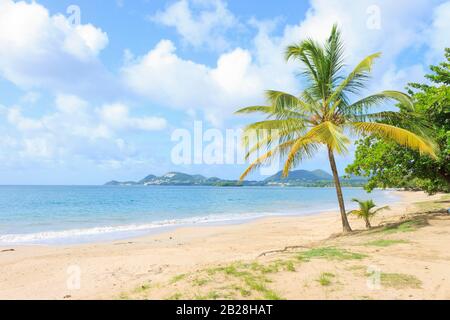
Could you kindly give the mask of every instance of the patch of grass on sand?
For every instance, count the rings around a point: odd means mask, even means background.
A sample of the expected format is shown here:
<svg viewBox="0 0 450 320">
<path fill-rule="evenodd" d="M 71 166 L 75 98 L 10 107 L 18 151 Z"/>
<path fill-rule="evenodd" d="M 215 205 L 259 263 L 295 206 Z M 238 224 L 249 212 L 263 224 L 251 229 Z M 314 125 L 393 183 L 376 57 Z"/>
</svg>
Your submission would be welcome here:
<svg viewBox="0 0 450 320">
<path fill-rule="evenodd" d="M 244 283 L 252 290 L 253 290 L 264 293 L 264 292 L 268 291 L 266 287 L 265 283 L 268 282 L 266 278 L 264 277 L 260 277 L 252 275 L 249 275 L 244 277 Z"/>
<path fill-rule="evenodd" d="M 386 247 L 391 246 L 397 244 L 402 244 L 407 243 L 409 242 L 404 240 L 386 239 L 381 239 L 377 240 L 374 240 L 367 243 L 364 245 L 371 246 L 382 247 Z"/>
<path fill-rule="evenodd" d="M 254 271 L 258 271 L 264 274 L 269 273 L 276 273 L 284 270 L 285 271 L 295 272 L 296 271 L 294 263 L 294 261 L 288 260 L 277 260 L 267 265 L 260 264 L 256 262 L 249 264 L 244 265 L 244 267 L 247 267 Z"/>
<path fill-rule="evenodd" d="M 282 300 L 284 299 L 279 296 L 279 295 L 272 291 L 267 291 L 266 293 L 265 291 L 264 298 L 266 300 L 273 300 L 271 301 L 278 300 Z"/>
<path fill-rule="evenodd" d="M 422 281 L 415 276 L 406 274 L 396 273 L 381 273 L 381 285 L 387 287 L 398 289 L 411 288 L 416 289 L 420 289 L 422 285 Z"/>
<path fill-rule="evenodd" d="M 203 286 L 209 282 L 209 279 L 201 278 L 197 278 L 192 281 L 192 283 L 193 285 L 198 286 Z"/>
<path fill-rule="evenodd" d="M 362 265 L 352 265 L 354 266 L 350 266 L 346 268 L 346 270 L 351 271 L 359 271 L 366 270 L 367 268 L 366 266 Z"/>
<path fill-rule="evenodd" d="M 250 272 L 246 271 L 239 270 L 243 267 L 248 266 L 238 262 L 225 266 L 221 266 L 219 267 L 206 269 L 205 271 L 209 276 L 213 276 L 219 273 L 223 273 L 226 275 L 237 277 L 240 277 L 248 275 L 249 273 Z"/>
<path fill-rule="evenodd" d="M 227 266 L 223 268 L 223 272 L 227 275 L 228 275 L 236 277 L 244 277 L 249 275 L 251 274 L 247 271 L 243 271 L 239 269 L 243 267 L 241 263 L 235 263 L 237 264 L 232 264 Z"/>
<path fill-rule="evenodd" d="M 186 278 L 187 275 L 185 274 L 180 274 L 175 276 L 170 280 L 170 284 L 174 284 Z"/>
<path fill-rule="evenodd" d="M 294 272 L 296 271 L 294 263 L 292 261 L 288 261 L 285 266 L 287 271 Z"/>
<path fill-rule="evenodd" d="M 134 293 L 138 294 L 143 293 L 144 293 L 149 290 L 151 289 L 151 285 L 149 284 L 144 284 L 139 286 L 134 289 Z"/>
<path fill-rule="evenodd" d="M 292 261 L 284 261 L 278 260 L 267 265 L 264 265 L 257 262 L 247 263 L 236 262 L 229 265 L 206 269 L 205 272 L 211 277 L 217 276 L 221 274 L 229 278 L 227 280 L 235 283 L 229 287 L 234 291 L 238 293 L 243 297 L 250 297 L 255 293 L 260 294 L 262 299 L 271 300 L 278 300 L 282 298 L 279 295 L 267 287 L 267 283 L 272 281 L 266 277 L 266 274 L 275 273 L 282 270 L 291 271 L 295 268 Z M 204 298 L 209 296 L 199 296 Z"/>
<path fill-rule="evenodd" d="M 250 291 L 246 289 L 241 286 L 237 285 L 233 285 L 229 288 L 234 291 L 238 291 L 242 297 L 247 297 L 251 296 L 251 291 Z"/>
<path fill-rule="evenodd" d="M 347 267 L 344 269 L 351 272 L 355 275 L 358 276 L 363 276 L 367 275 L 367 270 L 368 270 L 367 266 L 361 265 L 355 265 Z"/>
<path fill-rule="evenodd" d="M 400 232 L 410 232 L 415 231 L 420 227 L 424 226 L 424 221 L 417 219 L 416 220 L 412 220 L 391 226 L 387 226 L 382 229 L 382 232 L 386 234 L 390 234 Z"/>
<path fill-rule="evenodd" d="M 221 297 L 220 294 L 215 291 L 210 291 L 210 292 L 203 296 L 204 295 L 199 295 L 195 296 L 195 300 L 216 300 L 220 298 Z"/>
<path fill-rule="evenodd" d="M 248 276 L 244 278 L 244 282 L 250 290 L 252 290 L 257 292 L 263 295 L 263 299 L 266 300 L 282 300 L 282 299 L 277 293 L 266 287 L 266 283 L 271 281 L 267 279 L 268 278 L 257 276 Z"/>
<path fill-rule="evenodd" d="M 450 196 L 448 195 L 444 195 L 439 199 L 440 200 L 419 202 L 414 204 L 419 211 L 430 211 L 434 210 L 447 209 L 450 204 Z"/>
<path fill-rule="evenodd" d="M 188 294 L 183 296 L 183 299 L 214 300 L 217 299 L 235 299 L 239 297 L 257 299 L 275 300 L 282 299 L 278 294 L 266 286 L 272 281 L 266 275 L 283 271 L 295 271 L 294 261 L 288 260 L 277 260 L 267 264 L 255 262 L 250 263 L 236 262 L 227 265 L 223 265 L 198 271 L 194 274 L 181 274 L 176 276 L 169 280 L 168 285 L 173 285 L 180 282 L 192 288 L 199 288 Z M 170 299 L 175 300 L 176 296 L 171 296 Z"/>
<path fill-rule="evenodd" d="M 182 294 L 180 293 L 176 293 L 166 298 L 165 300 L 181 300 L 182 296 Z"/>
<path fill-rule="evenodd" d="M 332 273 L 326 272 L 322 272 L 319 277 L 316 281 L 320 283 L 319 284 L 323 286 L 327 286 L 331 285 L 332 281 L 331 279 L 332 279 L 336 276 Z"/>
<path fill-rule="evenodd" d="M 323 247 L 321 248 L 314 248 L 304 252 L 298 254 L 297 258 L 302 261 L 308 261 L 314 258 L 324 259 L 331 260 L 360 260 L 366 257 L 366 255 L 349 251 L 345 249 L 342 249 L 334 247 Z"/>
</svg>

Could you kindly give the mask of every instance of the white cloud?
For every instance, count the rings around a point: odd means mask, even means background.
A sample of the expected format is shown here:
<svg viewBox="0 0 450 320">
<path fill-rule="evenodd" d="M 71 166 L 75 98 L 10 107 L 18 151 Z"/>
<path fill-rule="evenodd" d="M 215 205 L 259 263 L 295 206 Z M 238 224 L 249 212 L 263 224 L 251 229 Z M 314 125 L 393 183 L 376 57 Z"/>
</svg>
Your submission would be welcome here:
<svg viewBox="0 0 450 320">
<path fill-rule="evenodd" d="M 41 99 L 41 95 L 39 92 L 33 91 L 28 91 L 30 92 L 26 92 L 20 99 L 21 102 L 30 104 L 34 104 L 39 101 L 40 97 Z"/>
<path fill-rule="evenodd" d="M 404 91 L 406 84 L 414 82 L 423 82 L 423 76 L 426 72 L 423 65 L 417 64 L 411 66 L 403 68 L 397 69 L 394 64 L 388 69 L 386 71 L 381 78 L 378 85 L 376 86 L 380 89 L 376 91 L 380 91 L 387 88 L 394 90 Z"/>
<path fill-rule="evenodd" d="M 55 100 L 55 104 L 58 109 L 62 112 L 66 114 L 75 114 L 80 112 L 84 112 L 88 104 L 86 101 L 75 95 L 57 94 Z"/>
<path fill-rule="evenodd" d="M 341 29 L 345 40 L 346 50 L 350 62 L 356 63 L 365 56 L 372 53 L 380 51 L 384 53 L 384 59 L 391 59 L 407 47 L 414 46 L 416 42 L 420 40 L 420 32 L 430 13 L 432 7 L 430 3 L 438 1 L 420 0 L 409 1 L 403 0 L 398 1 L 380 0 L 376 1 L 368 0 L 359 1 L 343 0 L 311 0 L 311 6 L 306 15 L 306 19 L 296 26 L 286 28 L 285 37 L 291 42 L 307 36 L 322 41 L 327 37 L 333 23 L 337 22 Z M 373 19 L 379 20 L 377 24 L 373 24 Z"/>
<path fill-rule="evenodd" d="M 106 33 L 102 32 L 90 24 L 86 25 L 79 25 L 73 26 L 69 25 L 67 20 L 62 15 L 54 18 L 55 21 L 59 21 L 62 30 L 65 30 L 66 36 L 63 44 L 63 48 L 73 55 L 81 60 L 88 60 L 94 56 L 97 56 L 102 49 L 106 47 L 108 40 Z"/>
<path fill-rule="evenodd" d="M 49 140 L 43 137 L 37 137 L 33 138 L 25 138 L 23 141 L 23 150 L 19 153 L 21 156 L 37 158 L 42 158 L 47 159 L 55 157 L 58 150 L 55 146 L 51 144 Z"/>
<path fill-rule="evenodd" d="M 21 55 L 25 52 L 29 54 L 48 54 L 51 49 L 66 49 L 68 53 L 79 58 L 91 58 L 96 56 L 108 43 L 108 38 L 106 33 L 90 24 L 80 25 L 74 25 L 64 16 L 60 14 L 50 16 L 48 10 L 44 7 L 34 2 L 28 3 L 22 1 L 16 2 L 9 0 L 0 0 L 0 41 L 9 45 L 1 51 L 3 55 L 7 51 Z"/>
<path fill-rule="evenodd" d="M 98 54 L 108 45 L 108 37 L 106 33 L 90 24 L 83 24 L 77 25 L 70 23 L 68 18 L 60 14 L 50 15 L 47 9 L 43 6 L 34 2 L 29 3 L 24 1 L 16 2 L 9 0 L 0 0 L 0 75 L 22 88 L 44 88 L 55 92 L 60 91 L 71 92 L 92 90 L 92 84 L 102 82 L 104 86 L 113 81 L 98 59 Z"/>
<path fill-rule="evenodd" d="M 442 60 L 444 53 L 444 49 L 450 47 L 450 1 L 448 1 L 436 7 L 433 11 L 433 21 L 431 27 L 425 32 L 425 36 L 428 41 L 429 48 L 428 57 L 431 63 L 435 63 Z"/>
<path fill-rule="evenodd" d="M 212 68 L 202 64 L 180 58 L 176 55 L 174 44 L 168 40 L 161 40 L 155 48 L 142 57 L 130 62 L 122 71 L 125 82 L 131 89 L 153 101 L 175 108 L 185 110 L 191 113 L 195 110 L 202 110 L 208 120 L 214 124 L 219 125 L 223 119 L 238 108 L 249 104 L 263 101 L 264 89 L 273 88 L 293 89 L 295 81 L 293 74 L 286 74 L 282 72 L 277 72 L 269 62 L 262 67 L 253 61 L 251 53 L 247 50 L 238 48 L 228 53 L 223 54 L 219 57 L 216 67 Z"/>
<path fill-rule="evenodd" d="M 154 117 L 144 117 L 140 118 L 134 117 L 130 117 L 128 107 L 120 103 L 105 105 L 101 108 L 99 112 L 102 119 L 104 123 L 113 128 L 118 129 L 126 129 L 145 130 L 149 131 L 160 130 L 165 128 L 167 124 L 166 120 L 164 118 Z"/>
<path fill-rule="evenodd" d="M 13 107 L 0 107 L 0 117 L 2 114 L 10 126 L 3 128 L 11 139 L 4 139 L 0 142 L 6 149 L 0 151 L 5 154 L 1 158 L 5 158 L 7 153 L 9 158 L 56 161 L 72 157 L 84 157 L 90 160 L 104 161 L 110 159 L 120 160 L 134 155 L 135 151 L 127 139 L 120 137 L 130 131 L 150 131 L 161 130 L 166 127 L 166 119 L 157 117 L 132 117 L 127 106 L 119 103 L 93 108 L 85 101 L 76 96 L 66 95 L 58 95 L 55 100 L 55 110 L 40 117 L 25 116 L 21 108 L 17 106 Z"/>
<path fill-rule="evenodd" d="M 229 11 L 225 2 L 221 0 L 196 0 L 192 1 L 184 0 L 180 0 L 170 5 L 163 11 L 158 12 L 150 18 L 153 21 L 169 27 L 174 27 L 186 43 L 195 47 L 207 46 L 211 48 L 220 50 L 226 48 L 228 44 L 224 34 L 230 29 L 237 26 L 238 22 L 234 15 Z"/>
<path fill-rule="evenodd" d="M 20 130 L 23 131 L 32 131 L 36 130 L 41 129 L 43 128 L 43 124 L 41 121 L 23 117 L 20 108 L 16 107 L 12 107 L 7 113 L 7 117 L 8 121 Z"/>
</svg>

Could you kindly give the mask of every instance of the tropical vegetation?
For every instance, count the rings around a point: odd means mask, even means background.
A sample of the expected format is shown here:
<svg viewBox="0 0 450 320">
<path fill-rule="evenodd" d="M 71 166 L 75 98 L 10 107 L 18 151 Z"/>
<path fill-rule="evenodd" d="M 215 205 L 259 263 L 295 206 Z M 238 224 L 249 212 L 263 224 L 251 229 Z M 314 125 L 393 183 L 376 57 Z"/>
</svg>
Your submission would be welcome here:
<svg viewBox="0 0 450 320">
<path fill-rule="evenodd" d="M 407 88 L 414 101 L 416 118 L 430 125 L 430 134 L 439 146 L 435 159 L 423 155 L 419 152 L 398 145 L 375 136 L 370 136 L 358 141 L 354 162 L 345 170 L 349 174 L 370 177 L 365 187 L 369 191 L 377 188 L 398 187 L 415 190 L 424 190 L 431 194 L 438 192 L 450 192 L 450 47 L 445 50 L 446 61 L 436 66 L 431 66 L 431 73 L 425 76 L 429 84 L 410 83 Z M 405 116 L 393 119 L 394 125 L 401 125 L 407 117 L 407 110 L 400 104 L 400 114 Z"/>
<path fill-rule="evenodd" d="M 344 76 L 344 47 L 338 27 L 334 24 L 329 37 L 323 45 L 312 39 L 307 39 L 288 47 L 286 51 L 286 60 L 295 60 L 300 62 L 302 66 L 301 74 L 306 84 L 304 90 L 298 94 L 293 94 L 272 90 L 267 91 L 267 105 L 246 107 L 235 113 L 240 114 L 261 113 L 267 117 L 263 120 L 246 126 L 244 132 L 244 146 L 248 148 L 247 159 L 252 155 L 257 154 L 257 158 L 250 165 L 241 176 L 242 180 L 252 171 L 277 157 L 284 157 L 283 175 L 287 176 L 291 168 L 295 167 L 304 159 L 312 156 L 322 148 L 326 148 L 334 180 L 344 233 L 352 231 L 347 218 L 342 190 L 335 158 L 335 154 L 346 154 L 351 141 L 348 134 L 369 135 L 375 134 L 380 138 L 398 143 L 403 146 L 416 150 L 421 154 L 436 157 L 434 144 L 426 137 L 425 132 L 417 133 L 392 124 L 390 119 L 396 116 L 396 112 L 385 112 L 369 113 L 370 108 L 394 101 L 399 103 L 409 110 L 414 110 L 413 102 L 407 94 L 396 91 L 385 91 L 352 101 L 365 88 L 375 60 L 381 56 L 378 52 L 365 58 L 348 74 Z M 248 137 L 256 132 L 258 138 L 255 144 Z"/>
<path fill-rule="evenodd" d="M 371 218 L 379 212 L 383 210 L 385 210 L 389 208 L 388 206 L 381 207 L 374 210 L 373 210 L 376 206 L 376 204 L 372 201 L 374 200 L 360 200 L 355 198 L 351 200 L 354 202 L 357 202 L 359 206 L 359 210 L 358 208 L 347 213 L 357 216 L 359 218 L 363 219 L 366 225 L 367 230 L 368 229 L 372 228 L 370 221 Z"/>
</svg>

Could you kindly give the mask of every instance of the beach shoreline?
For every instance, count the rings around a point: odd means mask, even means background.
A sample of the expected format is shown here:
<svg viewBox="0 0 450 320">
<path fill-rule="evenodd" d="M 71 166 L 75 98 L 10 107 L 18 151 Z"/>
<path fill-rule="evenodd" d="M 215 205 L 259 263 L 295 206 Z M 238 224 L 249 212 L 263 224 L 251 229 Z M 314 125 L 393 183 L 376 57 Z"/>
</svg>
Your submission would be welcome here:
<svg viewBox="0 0 450 320">
<path fill-rule="evenodd" d="M 309 216 L 338 211 L 334 188 L 321 188 L 320 191 L 328 189 L 332 192 L 326 195 L 328 203 L 324 205 L 314 201 L 314 205 L 300 202 L 295 206 L 270 208 L 260 210 L 254 209 L 242 212 L 243 208 L 227 208 L 218 213 L 206 204 L 204 210 L 196 215 L 192 215 L 178 217 L 176 213 L 168 211 L 168 217 L 161 218 L 160 214 L 150 211 L 143 211 L 145 219 L 139 219 L 133 218 L 119 222 L 113 220 L 107 221 L 104 214 L 97 222 L 95 213 L 87 216 L 77 225 L 64 226 L 64 220 L 71 220 L 71 216 L 55 216 L 54 221 L 48 221 L 43 213 L 46 209 L 41 207 L 39 213 L 44 221 L 34 221 L 35 227 L 41 223 L 47 227 L 30 229 L 26 223 L 19 225 L 0 235 L 0 246 L 31 246 L 40 245 L 61 246 L 85 244 L 107 243 L 115 241 L 124 241 L 131 239 L 172 232 L 180 228 L 238 225 L 272 217 L 276 218 Z M 389 205 L 401 200 L 403 193 L 393 189 L 378 190 L 372 196 L 375 196 L 375 202 L 381 205 Z M 356 208 L 357 204 L 347 202 L 348 210 Z M 364 195 L 352 195 L 356 198 L 365 199 L 370 195 L 364 193 Z M 133 207 L 123 209 L 123 216 L 127 217 L 129 212 Z M 363 192 L 363 188 L 344 188 L 348 190 L 357 189 Z M 288 191 L 296 191 L 304 189 L 296 187 Z M 72 209 L 76 214 L 76 210 L 82 210 L 76 207 Z M 314 188 L 303 188 L 310 192 Z M 61 208 L 51 208 L 56 212 Z M 22 230 L 29 230 L 23 234 Z M 140 195 L 144 198 L 148 195 Z M 136 217 L 135 213 L 130 215 Z M 148 210 L 148 207 L 141 209 Z"/>
<path fill-rule="evenodd" d="M 97 243 L 56 246 L 41 245 L 0 247 L 0 299 L 114 299 L 144 283 L 163 283 L 178 274 L 184 274 L 210 266 L 256 259 L 260 253 L 290 246 L 318 243 L 341 231 L 340 218 L 338 212 L 327 212 L 314 215 L 302 216 L 287 216 L 266 217 L 238 224 L 212 226 L 208 225 L 182 227 L 162 233 L 123 240 Z M 392 205 L 390 211 L 385 211 L 375 218 L 375 225 L 397 219 L 409 212 L 416 202 L 436 200 L 443 195 L 428 196 L 420 192 L 391 191 L 401 195 L 401 201 Z M 356 230 L 364 229 L 362 221 L 353 218 L 349 221 Z M 73 288 L 68 283 L 73 280 L 73 276 L 79 276 L 79 287 Z M 443 293 L 443 297 L 450 297 L 450 284 Z M 156 292 L 154 298 L 164 298 L 164 289 L 159 296 Z M 450 259 L 450 254 L 443 258 Z"/>
</svg>

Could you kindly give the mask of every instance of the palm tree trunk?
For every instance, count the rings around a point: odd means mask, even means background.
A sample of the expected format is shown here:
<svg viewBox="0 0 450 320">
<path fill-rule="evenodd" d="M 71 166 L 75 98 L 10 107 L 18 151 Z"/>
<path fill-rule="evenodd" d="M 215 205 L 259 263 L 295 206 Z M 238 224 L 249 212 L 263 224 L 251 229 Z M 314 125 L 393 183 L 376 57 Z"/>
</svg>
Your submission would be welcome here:
<svg viewBox="0 0 450 320">
<path fill-rule="evenodd" d="M 341 186 L 335 160 L 333 152 L 329 147 L 328 150 L 329 160 L 331 167 L 331 169 L 333 174 L 335 186 L 337 194 L 338 201 L 340 209 L 341 218 L 344 232 L 351 232 L 352 230 L 348 221 L 343 198 Z"/>
<path fill-rule="evenodd" d="M 371 229 L 371 226 L 370 221 L 368 217 L 364 217 L 365 222 L 366 226 L 367 229 Z"/>
</svg>

